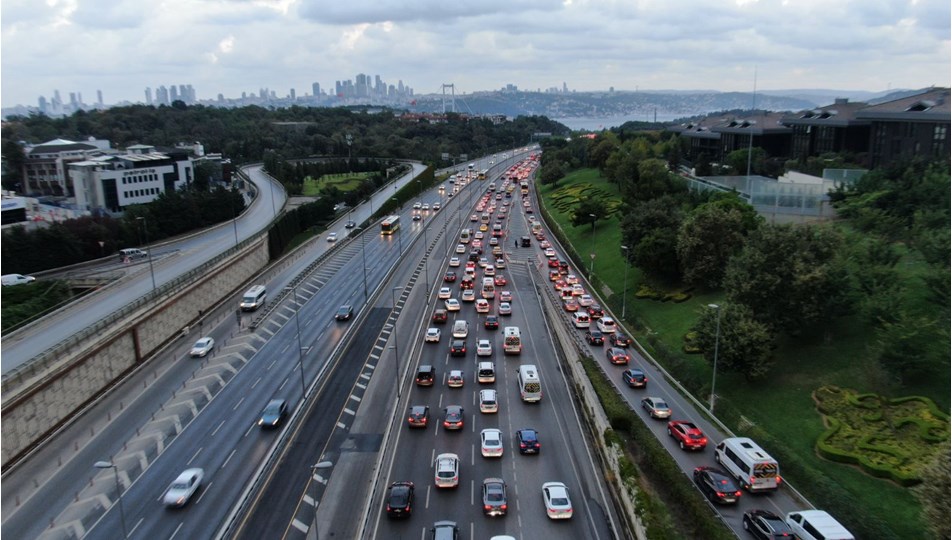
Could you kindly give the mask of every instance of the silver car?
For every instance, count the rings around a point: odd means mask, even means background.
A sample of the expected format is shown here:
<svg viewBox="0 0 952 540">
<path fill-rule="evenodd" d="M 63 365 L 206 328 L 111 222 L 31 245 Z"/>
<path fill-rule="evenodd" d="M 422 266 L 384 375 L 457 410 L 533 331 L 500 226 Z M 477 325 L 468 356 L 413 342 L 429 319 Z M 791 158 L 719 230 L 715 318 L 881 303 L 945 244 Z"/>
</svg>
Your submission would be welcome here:
<svg viewBox="0 0 952 540">
<path fill-rule="evenodd" d="M 205 357 L 214 349 L 215 341 L 213 338 L 207 336 L 198 340 L 193 346 L 190 351 L 190 357 Z"/>
<path fill-rule="evenodd" d="M 204 471 L 200 468 L 191 468 L 182 472 L 170 486 L 166 492 L 163 501 L 166 506 L 175 507 L 181 507 L 185 505 L 199 488 L 204 476 Z"/>
</svg>

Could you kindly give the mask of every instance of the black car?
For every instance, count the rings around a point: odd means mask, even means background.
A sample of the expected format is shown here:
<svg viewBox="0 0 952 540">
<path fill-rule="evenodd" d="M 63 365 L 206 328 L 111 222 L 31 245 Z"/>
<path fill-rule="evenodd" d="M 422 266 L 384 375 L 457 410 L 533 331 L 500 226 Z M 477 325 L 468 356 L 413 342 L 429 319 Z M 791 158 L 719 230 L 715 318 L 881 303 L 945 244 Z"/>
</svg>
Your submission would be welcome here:
<svg viewBox="0 0 952 540">
<path fill-rule="evenodd" d="M 408 427 L 419 427 L 426 428 L 428 423 L 429 413 L 429 406 L 416 405 L 411 407 L 408 416 Z"/>
<path fill-rule="evenodd" d="M 519 448 L 521 454 L 539 453 L 541 449 L 541 445 L 538 437 L 538 433 L 533 429 L 527 429 L 518 430 L 516 433 L 516 437 Z"/>
<path fill-rule="evenodd" d="M 484 323 L 484 327 L 489 330 L 495 330 L 499 328 L 499 323 L 498 316 L 494 315 L 490 315 L 486 317 Z"/>
<path fill-rule="evenodd" d="M 743 520 L 743 528 L 756 538 L 763 540 L 792 539 L 796 538 L 796 533 L 786 522 L 783 518 L 767 510 L 754 509 L 744 513 Z"/>
<path fill-rule="evenodd" d="M 406 481 L 399 482 L 394 482 L 390 487 L 386 506 L 386 510 L 388 517 L 395 518 L 409 517 L 412 513 L 414 497 L 414 482 Z"/>
<path fill-rule="evenodd" d="M 621 365 L 629 363 L 631 359 L 630 354 L 624 349 L 616 347 L 609 347 L 606 351 L 606 357 L 612 364 Z"/>
<path fill-rule="evenodd" d="M 458 405 L 449 405 L 444 410 L 444 418 L 443 425 L 446 430 L 462 430 L 464 423 L 464 408 Z"/>
<path fill-rule="evenodd" d="M 594 345 L 604 345 L 604 336 L 602 332 L 598 330 L 589 330 L 591 331 L 586 331 L 585 336 L 589 344 Z"/>
<path fill-rule="evenodd" d="M 648 382 L 648 378 L 641 369 L 634 368 L 623 371 L 622 376 L 623 380 L 629 387 L 636 388 L 645 388 Z"/>
<path fill-rule="evenodd" d="M 693 477 L 695 483 L 704 494 L 711 502 L 721 504 L 736 504 L 741 496 L 741 492 L 731 477 L 725 473 L 713 467 L 702 466 L 694 469 Z"/>
<path fill-rule="evenodd" d="M 621 332 L 617 331 L 609 335 L 609 341 L 613 347 L 626 348 L 631 345 L 631 339 Z"/>
<path fill-rule="evenodd" d="M 258 421 L 258 425 L 265 428 L 276 427 L 280 424 L 287 412 L 287 404 L 285 400 L 281 399 L 272 399 L 263 410 Z"/>
<path fill-rule="evenodd" d="M 484 480 L 482 487 L 482 497 L 484 514 L 488 516 L 502 516 L 506 515 L 508 506 L 507 501 L 506 483 L 500 478 L 488 478 Z"/>
<path fill-rule="evenodd" d="M 450 347 L 450 355 L 456 357 L 461 356 L 465 356 L 466 350 L 466 344 L 464 340 L 453 340 Z"/>
<path fill-rule="evenodd" d="M 604 311 L 602 307 L 598 304 L 593 304 L 587 307 L 587 311 L 591 319 L 596 319 L 600 318 L 604 316 Z"/>
<path fill-rule="evenodd" d="M 345 225 L 345 228 L 350 229 L 355 227 L 357 223 L 352 220 L 348 220 Z"/>
<path fill-rule="evenodd" d="M 433 365 L 421 365 L 416 376 L 415 381 L 418 386 L 431 386 L 434 384 L 435 372 Z"/>
<path fill-rule="evenodd" d="M 528 236 L 522 236 L 520 240 L 521 247 L 531 247 L 531 238 Z"/>
<path fill-rule="evenodd" d="M 352 317 L 353 307 L 350 305 L 342 305 L 338 310 L 334 318 L 339 321 L 344 321 L 348 320 Z"/>
</svg>

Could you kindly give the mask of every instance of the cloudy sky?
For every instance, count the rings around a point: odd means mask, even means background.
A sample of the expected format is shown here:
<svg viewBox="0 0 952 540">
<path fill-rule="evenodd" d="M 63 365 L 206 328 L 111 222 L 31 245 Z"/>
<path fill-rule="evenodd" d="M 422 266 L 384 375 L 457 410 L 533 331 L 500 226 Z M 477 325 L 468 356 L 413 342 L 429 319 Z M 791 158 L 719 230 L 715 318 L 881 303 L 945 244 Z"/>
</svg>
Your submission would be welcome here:
<svg viewBox="0 0 952 540">
<path fill-rule="evenodd" d="M 699 89 L 751 91 L 756 68 L 758 90 L 813 88 L 874 91 L 950 84 L 950 0 L 413 0 L 2 0 L 0 7 L 0 105 L 36 105 L 39 95 L 50 97 L 57 88 L 66 101 L 70 92 L 81 92 L 85 102 L 92 103 L 101 89 L 106 103 L 144 100 L 144 88 L 192 83 L 199 99 L 234 97 L 266 87 L 285 97 L 293 87 L 299 95 L 310 94 L 313 81 L 332 89 L 335 80 L 352 79 L 358 73 L 378 75 L 390 85 L 402 80 L 419 94 L 440 93 L 442 83 L 454 83 L 457 93 L 497 89 L 511 83 L 526 91 L 566 85 L 572 90 Z"/>
</svg>

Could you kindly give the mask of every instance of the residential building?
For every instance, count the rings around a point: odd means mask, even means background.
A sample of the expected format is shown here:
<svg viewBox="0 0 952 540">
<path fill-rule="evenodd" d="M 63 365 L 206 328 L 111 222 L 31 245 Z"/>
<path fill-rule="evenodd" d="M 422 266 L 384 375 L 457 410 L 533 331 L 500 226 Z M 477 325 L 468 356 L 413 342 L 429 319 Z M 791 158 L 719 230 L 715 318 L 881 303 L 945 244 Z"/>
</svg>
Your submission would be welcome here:
<svg viewBox="0 0 952 540">
<path fill-rule="evenodd" d="M 833 104 L 784 116 L 781 121 L 792 129 L 791 150 L 791 158 L 803 160 L 809 157 L 829 153 L 848 152 L 858 154 L 866 152 L 869 142 L 870 120 L 856 118 L 858 112 L 870 106 L 866 102 L 850 102 L 846 99 L 836 99 Z"/>
<path fill-rule="evenodd" d="M 950 157 L 949 132 L 950 126 L 950 88 L 933 88 L 922 93 L 867 107 L 856 112 L 857 119 L 870 122 L 869 155 L 869 166 L 874 167 L 887 166 L 894 163 L 915 158 L 935 159 L 948 161 Z"/>
</svg>

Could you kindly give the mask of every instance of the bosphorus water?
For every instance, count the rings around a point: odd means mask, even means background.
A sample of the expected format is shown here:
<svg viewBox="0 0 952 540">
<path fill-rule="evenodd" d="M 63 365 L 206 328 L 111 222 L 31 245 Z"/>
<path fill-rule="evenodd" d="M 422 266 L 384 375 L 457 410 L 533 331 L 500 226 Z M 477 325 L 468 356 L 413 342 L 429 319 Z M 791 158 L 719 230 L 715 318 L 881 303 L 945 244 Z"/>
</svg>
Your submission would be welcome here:
<svg viewBox="0 0 952 540">
<path fill-rule="evenodd" d="M 643 113 L 617 116 L 595 117 L 572 117 L 554 118 L 552 119 L 563 124 L 573 130 L 578 130 L 599 131 L 619 126 L 629 121 L 650 122 L 656 121 L 659 122 L 669 123 L 676 119 L 685 117 L 690 115 L 684 114 L 647 112 Z"/>
</svg>

